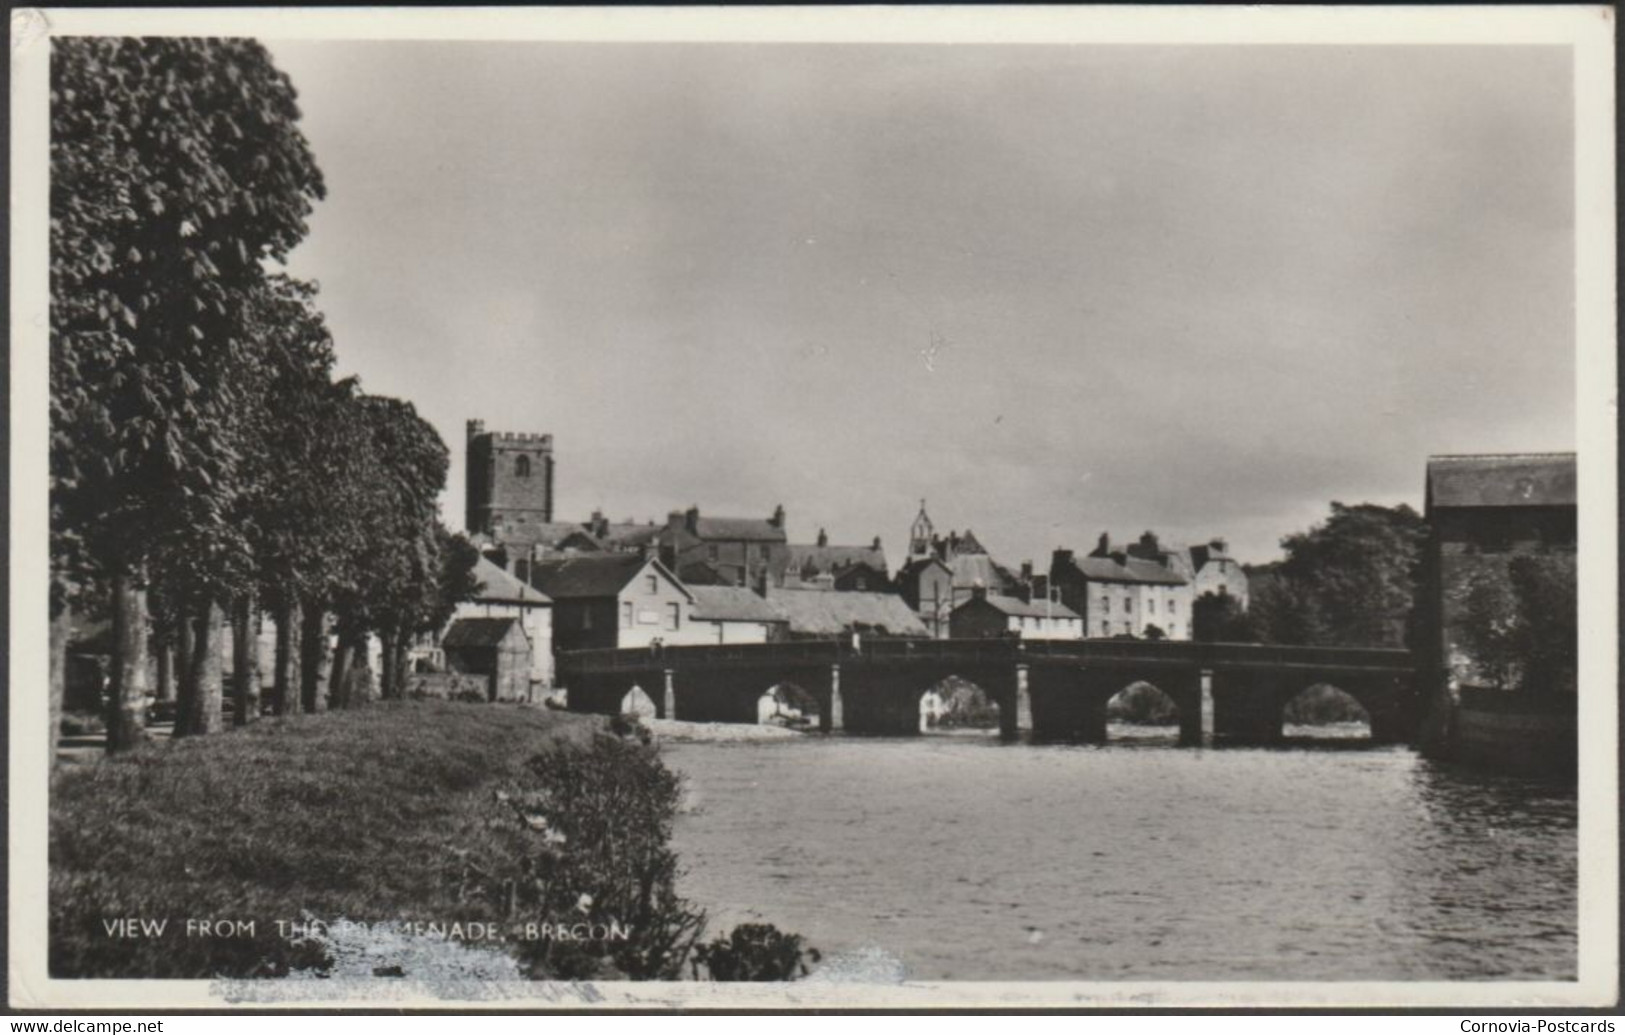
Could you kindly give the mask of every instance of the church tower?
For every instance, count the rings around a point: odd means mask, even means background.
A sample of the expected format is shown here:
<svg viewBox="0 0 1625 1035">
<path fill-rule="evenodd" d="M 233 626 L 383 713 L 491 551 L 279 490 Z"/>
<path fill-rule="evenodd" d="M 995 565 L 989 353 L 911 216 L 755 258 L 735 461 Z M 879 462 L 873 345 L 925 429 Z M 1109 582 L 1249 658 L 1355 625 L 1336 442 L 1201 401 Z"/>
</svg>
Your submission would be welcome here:
<svg viewBox="0 0 1625 1035">
<path fill-rule="evenodd" d="M 933 556 L 934 528 L 925 508 L 925 500 L 922 498 L 919 512 L 911 528 L 909 551 L 909 560 Z"/>
<path fill-rule="evenodd" d="M 539 527 L 553 520 L 553 446 L 551 434 L 486 432 L 483 421 L 470 419 L 467 424 L 465 506 L 465 526 L 468 534 L 482 533 L 497 543 L 532 543 L 543 530 Z"/>
</svg>

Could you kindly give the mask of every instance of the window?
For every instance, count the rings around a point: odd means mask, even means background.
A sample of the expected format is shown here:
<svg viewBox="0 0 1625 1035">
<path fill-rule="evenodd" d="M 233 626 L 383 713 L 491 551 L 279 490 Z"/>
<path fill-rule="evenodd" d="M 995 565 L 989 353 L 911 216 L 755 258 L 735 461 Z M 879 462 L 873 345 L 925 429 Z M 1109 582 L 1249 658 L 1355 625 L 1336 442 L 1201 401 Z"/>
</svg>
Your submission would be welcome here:
<svg viewBox="0 0 1625 1035">
<path fill-rule="evenodd" d="M 769 545 L 764 543 L 765 544 L 759 544 L 757 548 L 758 559 L 765 562 L 769 557 Z"/>
<path fill-rule="evenodd" d="M 1167 604 L 1167 609 L 1170 614 L 1177 613 L 1177 600 L 1169 600 Z"/>
<path fill-rule="evenodd" d="M 672 602 L 667 605 L 667 620 L 666 629 L 669 631 L 679 631 L 681 622 L 680 604 L 676 602 Z"/>
<path fill-rule="evenodd" d="M 520 455 L 515 459 L 514 472 L 516 477 L 527 478 L 531 475 L 531 466 L 529 457 L 525 455 Z"/>
<path fill-rule="evenodd" d="M 1109 623 L 1102 621 L 1100 628 L 1100 634 L 1103 636 L 1109 636 Z"/>
<path fill-rule="evenodd" d="M 659 581 L 658 576 L 651 574 L 646 578 L 646 590 L 648 594 L 653 595 L 658 594 L 659 588 Z"/>
<path fill-rule="evenodd" d="M 1179 634 L 1179 626 L 1175 623 L 1170 624 L 1169 634 L 1170 638 L 1178 638 Z"/>
<path fill-rule="evenodd" d="M 1126 597 L 1124 600 L 1124 607 L 1125 611 L 1132 612 L 1133 605 L 1133 601 L 1132 597 Z"/>
<path fill-rule="evenodd" d="M 713 543 L 707 545 L 707 557 L 709 561 L 714 562 L 719 561 L 720 552 L 718 544 Z"/>
<path fill-rule="evenodd" d="M 1108 613 L 1110 612 L 1110 596 L 1103 596 L 1100 600 L 1102 611 Z"/>
<path fill-rule="evenodd" d="M 630 601 L 623 601 L 621 607 L 621 623 L 623 627 L 630 628 L 634 623 L 634 604 Z"/>
<path fill-rule="evenodd" d="M 592 613 L 590 607 L 582 609 L 581 628 L 584 630 L 589 630 L 593 628 Z"/>
<path fill-rule="evenodd" d="M 1156 609 L 1156 601 L 1153 597 L 1148 603 L 1148 609 L 1150 613 L 1155 613 Z"/>
</svg>

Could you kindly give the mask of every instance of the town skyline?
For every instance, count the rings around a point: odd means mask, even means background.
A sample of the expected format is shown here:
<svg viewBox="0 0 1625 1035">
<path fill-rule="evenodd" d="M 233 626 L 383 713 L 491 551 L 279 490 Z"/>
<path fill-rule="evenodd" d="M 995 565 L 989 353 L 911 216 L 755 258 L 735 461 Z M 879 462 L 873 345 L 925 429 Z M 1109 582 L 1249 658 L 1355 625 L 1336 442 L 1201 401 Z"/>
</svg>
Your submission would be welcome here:
<svg viewBox="0 0 1625 1035">
<path fill-rule="evenodd" d="M 461 526 L 463 422 L 556 437 L 558 518 L 662 521 L 672 508 L 751 517 L 784 505 L 793 541 L 884 542 L 895 564 L 921 497 L 941 529 L 971 530 L 1007 565 L 1150 530 L 1173 542 L 1225 537 L 1246 563 L 1275 560 L 1280 539 L 1325 517 L 1330 502 L 1421 505 L 1420 468 L 1429 454 L 1574 449 L 1572 130 L 1567 56 L 1535 48 L 1178 48 L 650 45 L 537 43 L 272 42 L 271 50 L 300 93 L 303 129 L 321 156 L 329 189 L 289 270 L 319 281 L 342 372 L 359 374 L 366 388 L 411 399 L 453 452 L 443 515 Z"/>
</svg>

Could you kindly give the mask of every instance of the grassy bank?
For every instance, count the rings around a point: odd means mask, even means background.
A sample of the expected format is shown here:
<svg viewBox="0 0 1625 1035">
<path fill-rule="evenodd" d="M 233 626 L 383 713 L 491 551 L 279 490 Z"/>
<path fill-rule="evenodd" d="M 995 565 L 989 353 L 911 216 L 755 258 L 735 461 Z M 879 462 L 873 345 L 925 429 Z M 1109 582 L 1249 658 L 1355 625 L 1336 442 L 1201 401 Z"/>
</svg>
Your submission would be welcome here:
<svg viewBox="0 0 1625 1035">
<path fill-rule="evenodd" d="M 258 723 L 249 729 L 148 748 L 56 775 L 51 788 L 50 966 L 55 976 L 269 976 L 328 963 L 322 946 L 279 935 L 275 921 L 321 920 L 508 922 L 549 908 L 552 866 L 540 852 L 563 835 L 515 806 L 545 789 L 549 758 L 581 758 L 636 748 L 604 735 L 599 721 L 536 709 L 422 702 Z M 252 936 L 187 935 L 187 919 L 255 921 Z M 118 937 L 106 924 L 123 917 L 167 922 L 162 936 Z"/>
</svg>

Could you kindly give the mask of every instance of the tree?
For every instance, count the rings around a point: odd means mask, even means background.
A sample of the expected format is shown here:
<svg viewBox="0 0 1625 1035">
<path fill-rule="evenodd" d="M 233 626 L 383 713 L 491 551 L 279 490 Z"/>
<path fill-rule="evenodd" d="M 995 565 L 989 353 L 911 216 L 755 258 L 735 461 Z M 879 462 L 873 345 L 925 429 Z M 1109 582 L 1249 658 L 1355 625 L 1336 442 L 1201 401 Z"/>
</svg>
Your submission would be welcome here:
<svg viewBox="0 0 1625 1035">
<path fill-rule="evenodd" d="M 83 584 L 99 576 L 110 585 L 117 637 L 109 750 L 127 748 L 143 739 L 147 585 L 155 577 L 169 580 L 177 606 L 200 617 L 207 633 L 221 586 L 240 576 L 241 540 L 225 517 L 234 500 L 238 438 L 230 429 L 244 389 L 243 293 L 262 278 L 262 260 L 281 260 L 304 235 L 312 203 L 324 193 L 321 175 L 296 124 L 299 115 L 292 86 L 259 44 L 248 40 L 82 37 L 55 39 L 51 69 L 51 480 L 53 611 L 64 613 Z"/>
<path fill-rule="evenodd" d="M 1272 642 L 1356 646 L 1401 646 L 1405 643 L 1407 625 L 1418 593 L 1418 567 L 1427 530 L 1420 516 L 1408 506 L 1348 505 L 1332 502 L 1330 518 L 1305 532 L 1287 536 L 1281 543 L 1286 555 L 1266 580 L 1251 589 L 1251 610 L 1260 636 Z"/>
<path fill-rule="evenodd" d="M 1577 686 L 1577 572 L 1573 554 L 1518 555 L 1504 567 L 1487 567 L 1480 571 L 1466 598 L 1462 635 L 1480 679 L 1494 688 L 1542 693 L 1574 693 Z"/>
<path fill-rule="evenodd" d="M 1247 613 L 1242 607 L 1238 599 L 1226 593 L 1215 593 L 1210 591 L 1204 593 L 1194 601 L 1192 611 L 1192 638 L 1197 641 L 1214 642 L 1247 642 L 1256 638 Z"/>
</svg>

